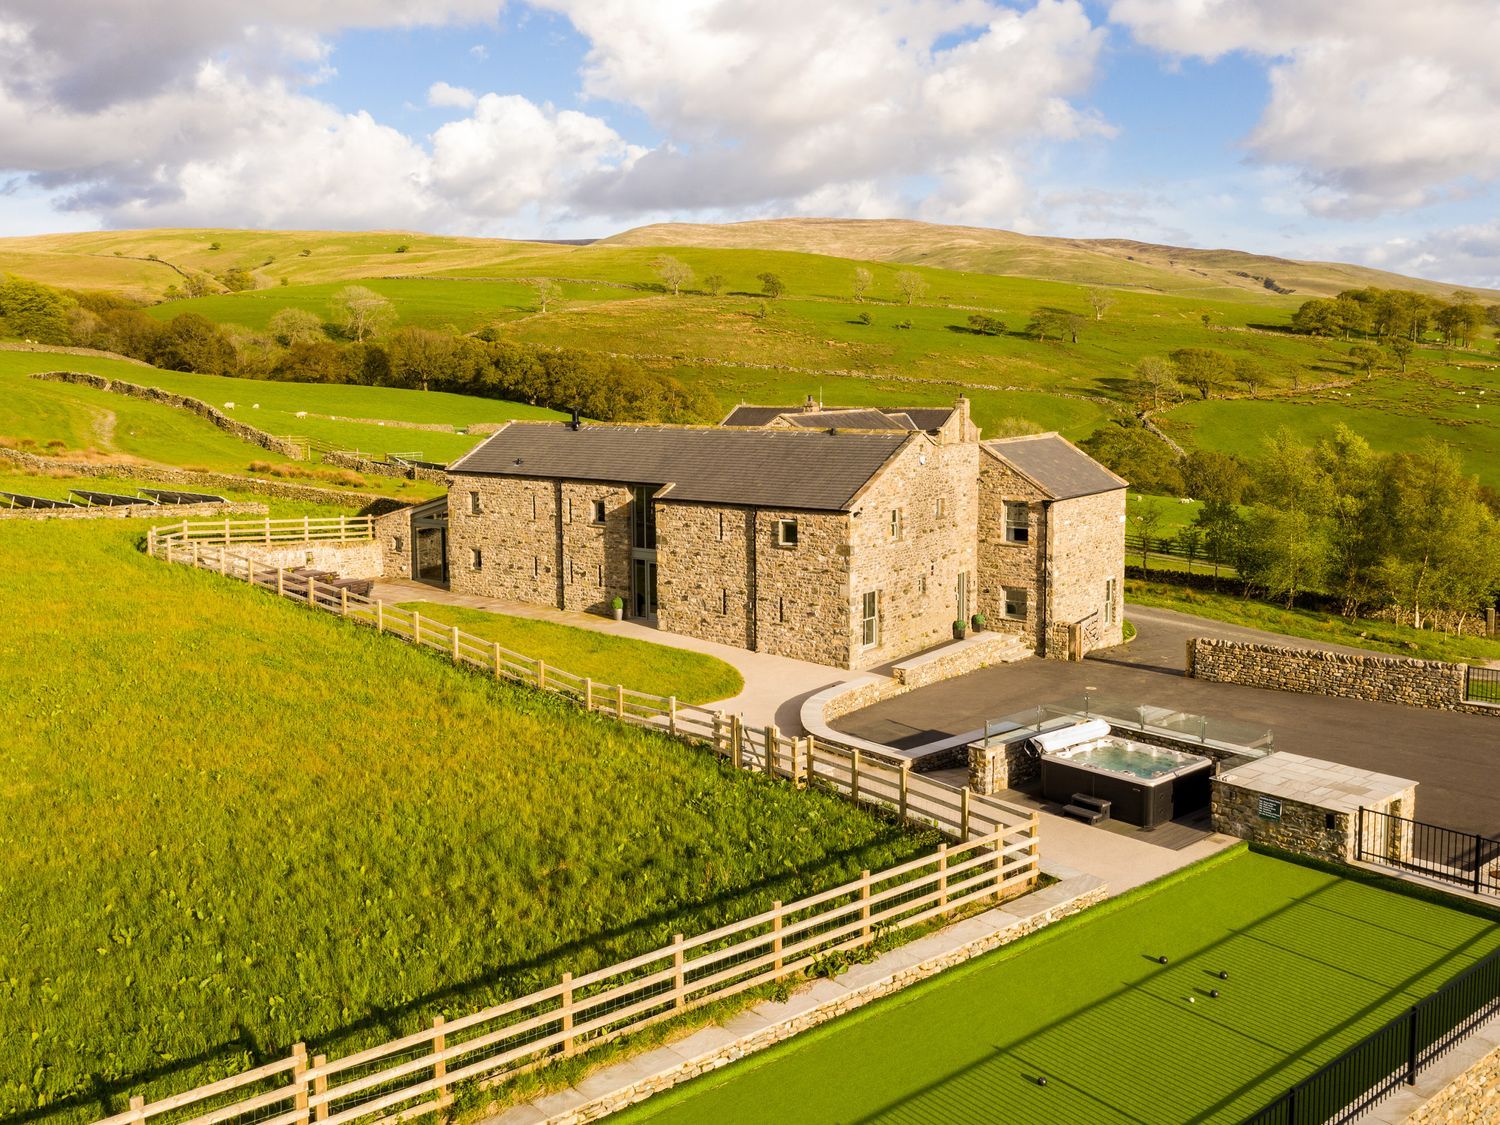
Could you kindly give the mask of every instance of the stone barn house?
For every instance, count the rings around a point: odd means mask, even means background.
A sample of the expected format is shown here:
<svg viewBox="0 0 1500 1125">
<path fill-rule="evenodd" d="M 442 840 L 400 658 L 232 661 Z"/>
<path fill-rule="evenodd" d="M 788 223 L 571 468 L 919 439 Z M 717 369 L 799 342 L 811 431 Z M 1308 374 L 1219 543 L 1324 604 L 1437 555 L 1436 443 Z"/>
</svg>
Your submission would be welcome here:
<svg viewBox="0 0 1500 1125">
<path fill-rule="evenodd" d="M 404 525 L 396 515 L 381 521 L 389 573 L 446 581 L 456 592 L 607 615 L 618 597 L 629 615 L 673 632 L 843 668 L 870 668 L 951 640 L 954 622 L 983 613 L 989 628 L 1021 634 L 1040 654 L 1063 657 L 1120 642 L 1125 483 L 1055 434 L 982 442 L 963 398 L 955 407 L 899 410 L 739 407 L 718 426 L 647 426 L 515 422 L 504 427 L 450 467 L 448 503 L 428 502 Z M 445 568 L 433 563 L 434 537 L 440 534 Z"/>
</svg>

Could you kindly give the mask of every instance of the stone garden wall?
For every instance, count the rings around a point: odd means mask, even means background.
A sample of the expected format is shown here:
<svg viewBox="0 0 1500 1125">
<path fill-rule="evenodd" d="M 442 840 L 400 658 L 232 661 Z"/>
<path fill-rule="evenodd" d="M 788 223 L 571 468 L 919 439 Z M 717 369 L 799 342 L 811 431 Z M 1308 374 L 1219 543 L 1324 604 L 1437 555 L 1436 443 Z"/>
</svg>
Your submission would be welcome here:
<svg viewBox="0 0 1500 1125">
<path fill-rule="evenodd" d="M 1464 700 L 1466 665 L 1383 655 L 1359 655 L 1302 648 L 1228 641 L 1199 637 L 1187 641 L 1187 674 L 1199 679 L 1288 691 L 1403 704 L 1437 709 L 1485 711 L 1500 715 L 1500 708 L 1467 705 Z"/>
<path fill-rule="evenodd" d="M 1500 1048 L 1491 1051 L 1425 1103 L 1407 1118 L 1406 1125 L 1484 1125 L 1500 1120 Z"/>
</svg>

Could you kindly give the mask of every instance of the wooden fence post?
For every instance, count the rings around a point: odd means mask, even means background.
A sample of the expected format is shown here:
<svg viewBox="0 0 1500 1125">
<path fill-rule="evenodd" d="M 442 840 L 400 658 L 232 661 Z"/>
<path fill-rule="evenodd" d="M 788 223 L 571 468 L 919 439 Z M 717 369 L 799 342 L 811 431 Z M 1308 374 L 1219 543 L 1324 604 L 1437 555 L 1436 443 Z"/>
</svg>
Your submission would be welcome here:
<svg viewBox="0 0 1500 1125">
<path fill-rule="evenodd" d="M 247 583 L 253 586 L 255 585 L 254 576 L 254 568 L 255 562 L 252 556 L 246 555 L 247 570 L 246 579 Z"/>
<path fill-rule="evenodd" d="M 743 755 L 743 732 L 741 715 L 733 715 L 730 721 L 730 755 L 733 768 L 739 771 L 742 767 Z"/>
<path fill-rule="evenodd" d="M 144 1112 L 145 1100 L 143 1095 L 135 1095 L 130 1098 L 129 1103 L 130 1112 L 135 1115 L 135 1120 L 143 1123 L 146 1119 Z"/>
<path fill-rule="evenodd" d="M 348 589 L 340 586 L 340 616 L 347 617 L 349 612 L 348 601 Z"/>
<path fill-rule="evenodd" d="M 726 751 L 723 742 L 723 730 L 724 716 L 722 711 L 715 710 L 712 717 L 712 733 L 713 747 L 716 754 L 722 754 Z"/>
<path fill-rule="evenodd" d="M 276 592 L 278 596 L 285 596 L 285 568 L 277 566 L 277 573 Z"/>
<path fill-rule="evenodd" d="M 625 689 L 623 684 L 617 684 L 615 694 L 616 695 L 615 704 L 616 718 L 623 721 L 625 714 Z"/>
<path fill-rule="evenodd" d="M 412 642 L 420 648 L 421 642 L 421 619 L 419 611 L 413 610 L 411 616 Z"/>
<path fill-rule="evenodd" d="M 774 778 L 776 774 L 776 757 L 779 740 L 779 731 L 775 725 L 771 724 L 765 728 L 764 735 L 766 752 L 765 759 L 765 771 L 768 777 Z"/>
<path fill-rule="evenodd" d="M 966 784 L 960 791 L 960 841 L 965 844 L 970 838 L 970 790 Z"/>
<path fill-rule="evenodd" d="M 227 546 L 220 548 L 219 554 L 220 562 L 220 571 L 221 575 L 228 575 L 228 558 Z"/>
<path fill-rule="evenodd" d="M 271 522 L 269 516 L 265 519 L 264 534 L 264 542 L 269 545 L 272 541 Z"/>
<path fill-rule="evenodd" d="M 318 1073 L 313 1082 L 313 1095 L 321 1095 L 326 1094 L 328 1085 L 326 1075 Z M 329 1115 L 329 1108 L 327 1102 L 321 1102 L 313 1108 L 313 1120 L 320 1121 L 326 1119 Z M 325 1055 L 316 1055 L 313 1060 L 313 1070 L 320 1070 L 326 1065 L 327 1059 Z"/>
<path fill-rule="evenodd" d="M 456 662 L 460 662 L 460 628 L 455 624 L 452 628 L 451 640 L 452 644 L 452 659 Z"/>
<path fill-rule="evenodd" d="M 859 778 L 861 758 L 861 750 L 855 746 L 852 750 L 850 773 L 850 799 L 857 803 L 859 799 Z"/>
<path fill-rule="evenodd" d="M 292 1049 L 292 1058 L 294 1063 L 292 1071 L 292 1081 L 298 1085 L 298 1090 L 294 1097 L 294 1107 L 299 1113 L 299 1121 L 305 1123 L 309 1120 L 309 1102 L 307 1085 L 303 1077 L 308 1069 L 305 1043 L 296 1043 Z"/>
<path fill-rule="evenodd" d="M 195 539 L 192 544 L 192 565 L 196 568 L 200 566 L 200 543 Z"/>
<path fill-rule="evenodd" d="M 561 978 L 562 989 L 561 1000 L 561 1029 L 564 1034 L 563 1045 L 563 1054 L 566 1058 L 574 1053 L 574 1040 L 571 1033 L 574 1021 L 572 980 L 574 975 L 569 971 L 564 971 Z"/>
<path fill-rule="evenodd" d="M 311 537 L 310 528 L 310 517 L 304 515 L 303 520 L 303 542 L 310 541 Z"/>
<path fill-rule="evenodd" d="M 536 664 L 536 685 L 538 689 L 546 690 L 546 663 L 542 660 L 538 660 Z"/>
<path fill-rule="evenodd" d="M 667 709 L 669 733 L 673 735 L 677 735 L 677 701 L 675 696 L 669 696 L 667 699 Z"/>
<path fill-rule="evenodd" d="M 444 1031 L 444 1018 L 440 1015 L 433 1019 L 433 1032 L 432 1045 L 433 1053 L 439 1055 L 446 1049 L 446 1037 Z M 433 1074 L 435 1080 L 442 1080 L 446 1075 L 446 1059 L 439 1058 L 434 1061 Z M 439 1104 L 447 1104 L 451 1098 L 449 1088 L 445 1083 L 439 1085 L 436 1092 Z"/>
<path fill-rule="evenodd" d="M 807 775 L 807 785 L 810 787 L 816 779 L 816 767 L 815 758 L 816 740 L 814 736 L 809 736 L 807 747 L 807 763 L 806 767 Z"/>
<path fill-rule="evenodd" d="M 947 907 L 948 895 L 947 857 L 948 849 L 947 843 L 939 845 L 938 853 L 939 891 L 939 908 Z"/>
<path fill-rule="evenodd" d="M 867 941 L 871 938 L 870 915 L 870 871 L 866 869 L 861 872 L 860 897 L 861 903 L 860 914 L 863 925 L 861 932 L 863 940 Z"/>
<path fill-rule="evenodd" d="M 383 600 L 377 599 L 375 603 L 376 613 L 376 625 L 378 633 L 384 633 L 384 607 Z"/>
<path fill-rule="evenodd" d="M 910 768 L 910 760 L 908 759 L 902 762 L 899 778 L 899 815 L 904 821 L 907 817 Z"/>
<path fill-rule="evenodd" d="M 316 607 L 316 580 L 312 575 L 308 575 L 306 579 L 306 598 L 307 604 L 311 607 Z"/>
<path fill-rule="evenodd" d="M 680 1010 L 685 1006 L 685 961 L 683 945 L 684 936 L 679 933 L 673 935 L 673 954 L 674 976 L 673 1007 Z"/>
<path fill-rule="evenodd" d="M 583 683 L 583 699 L 585 711 L 593 711 L 593 682 L 591 677 L 585 677 Z"/>
<path fill-rule="evenodd" d="M 774 970 L 779 974 L 783 967 L 783 958 L 782 954 L 783 946 L 782 932 L 783 926 L 783 904 L 781 900 L 774 900 L 773 905 L 774 915 L 772 921 L 772 946 L 774 957 Z"/>
<path fill-rule="evenodd" d="M 156 552 L 156 532 L 154 526 L 148 529 L 148 554 L 155 556 Z"/>
</svg>

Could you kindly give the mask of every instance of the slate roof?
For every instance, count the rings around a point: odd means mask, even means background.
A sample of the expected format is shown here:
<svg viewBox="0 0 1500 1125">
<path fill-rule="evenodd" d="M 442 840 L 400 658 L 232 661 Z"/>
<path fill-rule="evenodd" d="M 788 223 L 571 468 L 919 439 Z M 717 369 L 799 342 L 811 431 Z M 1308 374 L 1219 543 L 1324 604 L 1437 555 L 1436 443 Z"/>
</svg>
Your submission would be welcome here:
<svg viewBox="0 0 1500 1125">
<path fill-rule="evenodd" d="M 741 405 L 734 408 L 720 424 L 727 427 L 763 427 L 779 418 L 785 417 L 797 425 L 812 428 L 853 428 L 937 430 L 947 423 L 954 411 L 955 407 L 926 407 L 880 410 L 875 408 L 810 410 L 797 406 L 773 406 Z M 850 417 L 857 417 L 860 422 L 849 421 Z"/>
<path fill-rule="evenodd" d="M 1056 433 L 987 440 L 981 443 L 984 448 L 1008 463 L 1047 492 L 1052 499 L 1070 499 L 1127 487 L 1128 483 Z"/>
<path fill-rule="evenodd" d="M 809 510 L 840 511 L 850 509 L 853 499 L 903 445 L 914 437 L 910 432 L 829 434 L 819 431 L 583 425 L 575 431 L 570 424 L 511 422 L 449 468 L 451 474 L 578 480 L 665 487 L 658 499 Z"/>
</svg>

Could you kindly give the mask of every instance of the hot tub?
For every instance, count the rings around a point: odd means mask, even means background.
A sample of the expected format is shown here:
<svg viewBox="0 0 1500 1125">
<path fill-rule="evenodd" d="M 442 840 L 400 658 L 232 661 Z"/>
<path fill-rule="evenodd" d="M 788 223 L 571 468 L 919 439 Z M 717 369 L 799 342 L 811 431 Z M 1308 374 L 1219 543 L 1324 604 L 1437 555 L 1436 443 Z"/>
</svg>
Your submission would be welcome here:
<svg viewBox="0 0 1500 1125">
<path fill-rule="evenodd" d="M 1065 739 L 1052 739 L 1050 745 L 1040 747 L 1043 797 L 1068 804 L 1076 793 L 1111 801 L 1111 818 L 1150 829 L 1208 805 L 1213 764 L 1210 759 L 1168 748 L 1139 743 L 1112 735 L 1100 737 L 1091 729 L 1088 740 L 1060 746 Z M 1082 727 L 1073 729 L 1084 735 Z"/>
</svg>

